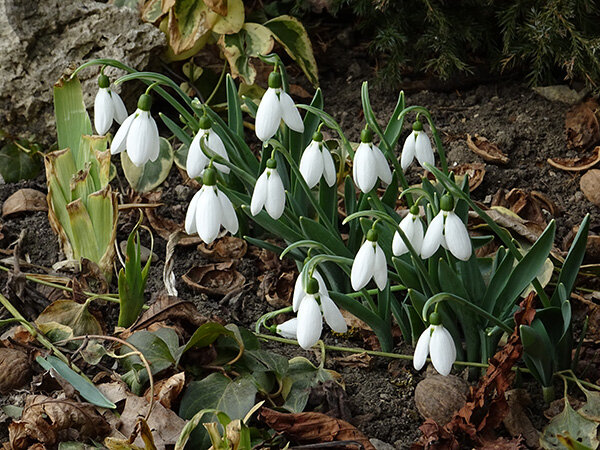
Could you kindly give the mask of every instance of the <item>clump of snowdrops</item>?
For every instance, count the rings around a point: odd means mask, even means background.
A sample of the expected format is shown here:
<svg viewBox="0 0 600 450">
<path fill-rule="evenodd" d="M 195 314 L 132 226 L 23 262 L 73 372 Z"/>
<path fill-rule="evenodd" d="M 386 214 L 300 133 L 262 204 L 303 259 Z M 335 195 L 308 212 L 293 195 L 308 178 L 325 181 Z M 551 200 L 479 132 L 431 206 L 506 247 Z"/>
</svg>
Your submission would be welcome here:
<svg viewBox="0 0 600 450">
<path fill-rule="evenodd" d="M 114 84 L 134 79 L 145 81 L 150 87 L 140 98 L 137 111 L 126 119 L 113 99 L 113 119 L 124 120 L 112 141 L 111 154 L 126 151 L 135 165 L 156 159 L 157 127 L 150 113 L 151 95 L 157 92 L 179 112 L 177 121 L 160 113 L 161 120 L 187 150 L 186 166 L 189 176 L 203 182 L 186 211 L 185 230 L 209 244 L 226 232 L 234 234 L 243 229 L 247 241 L 295 260 L 300 273 L 295 286 L 292 306 L 263 317 L 257 324 L 297 341 L 304 348 L 310 348 L 322 337 L 323 321 L 335 332 L 344 333 L 347 328 L 340 307 L 366 322 L 377 335 L 383 351 L 392 351 L 392 323 L 396 321 L 405 339 L 415 344 L 414 367 L 421 370 L 429 357 L 437 372 L 447 376 L 456 359 L 484 363 L 495 351 L 502 337 L 514 329 L 513 316 L 523 295 L 535 289 L 541 303 L 534 323 L 520 328 L 525 351 L 524 362 L 544 387 L 551 389 L 553 373 L 571 365 L 572 331 L 569 299 L 584 252 L 588 223 L 587 217 L 557 275 L 554 291 L 548 292 L 537 279 L 552 247 L 556 225 L 552 221 L 532 247 L 521 246 L 470 199 L 468 178 L 460 180 L 449 170 L 442 143 L 429 110 L 420 106 L 406 107 L 404 93 L 400 93 L 396 106 L 384 128 L 371 109 L 367 82 L 360 92 L 366 124 L 355 147 L 332 117 L 323 109 L 323 95 L 318 88 L 310 105 L 297 105 L 291 100 L 286 71 L 276 54 L 261 57 L 273 66 L 267 89 L 259 105 L 246 98 L 240 99 L 233 78 L 227 77 L 227 120 L 197 99 L 192 99 L 165 75 L 135 71 L 114 60 L 96 60 L 85 65 L 110 65 L 129 72 Z M 471 237 L 466 229 L 470 209 L 486 223 L 490 236 Z M 254 131 L 261 144 L 259 155 L 251 150 L 243 123 L 243 111 L 254 119 Z M 435 182 L 422 175 L 420 184 L 409 186 L 404 172 L 421 168 L 433 174 Z M 503 245 L 492 255 L 478 258 L 474 251 L 496 237 Z M 99 94 L 105 100 L 97 101 L 95 115 L 103 117 L 98 123 L 106 124 L 110 115 L 97 109 L 110 104 L 106 93 Z M 296 312 L 296 317 L 277 325 L 267 326 L 267 321 L 283 312 Z M 412 119 L 412 131 L 403 141 L 399 158 L 396 151 L 407 119 Z M 264 239 L 275 236 L 286 244 L 280 247 Z M 97 126 L 98 132 L 106 131 L 106 126 Z M 248 218 L 255 224 L 249 231 Z"/>
</svg>

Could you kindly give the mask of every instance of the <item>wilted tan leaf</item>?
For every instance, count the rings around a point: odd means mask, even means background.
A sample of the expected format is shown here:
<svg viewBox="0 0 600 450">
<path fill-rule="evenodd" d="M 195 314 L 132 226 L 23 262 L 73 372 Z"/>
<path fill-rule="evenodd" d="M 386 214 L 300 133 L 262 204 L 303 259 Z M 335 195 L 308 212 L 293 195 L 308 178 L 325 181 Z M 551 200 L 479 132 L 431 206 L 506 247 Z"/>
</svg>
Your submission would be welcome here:
<svg viewBox="0 0 600 450">
<path fill-rule="evenodd" d="M 597 164 L 600 160 L 600 146 L 594 147 L 593 154 L 585 156 L 571 159 L 567 158 L 550 158 L 547 160 L 550 165 L 559 169 L 567 171 L 575 171 L 573 172 L 583 171 L 589 169 Z"/>
<path fill-rule="evenodd" d="M 501 151 L 497 145 L 491 142 L 487 138 L 477 135 L 477 134 L 472 137 L 467 133 L 467 144 L 470 149 L 485 160 L 491 163 L 502 164 L 507 164 L 509 160 L 506 154 Z"/>
<path fill-rule="evenodd" d="M 41 443 L 51 446 L 64 440 L 82 440 L 102 438 L 110 432 L 110 427 L 106 421 L 91 404 L 55 399 L 41 395 L 28 395 L 21 419 L 16 421 L 9 425 L 9 440 L 14 450 L 26 449 L 32 444 Z"/>
<path fill-rule="evenodd" d="M 365 352 L 361 353 L 350 354 L 346 356 L 342 357 L 337 357 L 333 358 L 336 362 L 338 364 L 342 366 L 356 367 L 365 368 L 371 368 L 373 364 L 373 359 L 370 355 Z"/>
<path fill-rule="evenodd" d="M 298 276 L 297 272 L 283 272 L 278 277 L 276 273 L 270 271 L 258 277 L 262 279 L 258 291 L 258 296 L 263 297 L 264 296 L 267 302 L 272 306 L 276 308 L 281 308 L 290 305 L 297 275 Z"/>
<path fill-rule="evenodd" d="M 236 289 L 241 288 L 245 281 L 245 277 L 236 270 L 232 268 L 232 262 L 227 263 L 211 264 L 198 266 L 192 268 L 182 276 L 182 280 L 190 287 L 208 295 L 225 295 Z"/>
<path fill-rule="evenodd" d="M 2 218 L 17 213 L 37 211 L 48 211 L 48 204 L 45 194 L 37 190 L 27 188 L 23 188 L 13 194 L 3 203 L 2 210 Z"/>
<path fill-rule="evenodd" d="M 185 382 L 185 372 L 181 372 L 174 375 L 169 378 L 160 380 L 154 385 L 154 395 L 155 401 L 161 403 L 166 408 L 171 409 L 172 405 L 183 389 Z M 150 389 L 148 389 L 144 396 L 148 402 L 150 399 Z"/>
<path fill-rule="evenodd" d="M 222 16 L 226 16 L 227 14 L 227 0 L 204 0 L 204 3 L 213 11 Z"/>
<path fill-rule="evenodd" d="M 207 258 L 216 261 L 225 261 L 241 259 L 246 254 L 247 248 L 247 242 L 243 239 L 241 239 L 228 235 L 216 240 L 211 244 L 202 243 L 198 245 L 198 251 Z"/>
<path fill-rule="evenodd" d="M 276 431 L 282 432 L 296 440 L 301 444 L 318 443 L 338 441 L 356 441 L 363 445 L 364 450 L 375 450 L 375 448 L 364 434 L 347 422 L 321 413 L 313 412 L 308 412 L 291 414 L 281 413 L 271 409 L 263 407 L 259 410 L 258 419 Z M 336 448 L 351 448 L 341 445 Z"/>
<path fill-rule="evenodd" d="M 24 386 L 31 378 L 31 368 L 29 358 L 25 352 L 16 349 L 8 348 L 0 348 L 0 393 L 7 393 L 14 389 L 18 389 Z"/>
<path fill-rule="evenodd" d="M 88 335 L 100 335 L 104 333 L 103 328 L 97 318 L 88 311 L 88 305 L 75 302 L 71 300 L 58 300 L 49 305 L 38 317 L 36 321 L 37 324 L 52 323 L 57 323 L 68 327 L 73 331 L 73 335 L 77 336 Z"/>
<path fill-rule="evenodd" d="M 565 121 L 565 126 L 567 138 L 567 146 L 570 148 L 579 148 L 586 149 L 592 145 L 596 144 L 600 139 L 600 128 L 596 112 L 598 109 L 598 104 L 593 98 L 574 106 L 567 111 Z"/>
<path fill-rule="evenodd" d="M 588 200 L 593 203 L 597 206 L 600 206 L 600 170 L 594 169 L 589 171 L 582 176 L 580 180 L 580 188 L 583 193 Z"/>
</svg>

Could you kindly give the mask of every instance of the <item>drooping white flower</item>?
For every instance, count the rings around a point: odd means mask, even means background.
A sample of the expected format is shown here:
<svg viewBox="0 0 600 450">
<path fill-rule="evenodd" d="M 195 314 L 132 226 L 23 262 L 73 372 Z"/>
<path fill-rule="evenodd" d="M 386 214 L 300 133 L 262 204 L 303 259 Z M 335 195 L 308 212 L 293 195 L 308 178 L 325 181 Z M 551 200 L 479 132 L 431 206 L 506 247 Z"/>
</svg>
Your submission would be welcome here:
<svg viewBox="0 0 600 450">
<path fill-rule="evenodd" d="M 206 147 L 211 151 L 229 161 L 228 155 L 223 142 L 219 135 L 212 129 L 212 122 L 207 116 L 202 116 L 199 121 L 200 129 L 192 141 L 188 153 L 186 164 L 186 168 L 189 178 L 195 178 L 200 176 L 209 163 L 209 158 L 206 156 L 201 147 L 201 139 L 204 138 Z M 226 174 L 230 172 L 230 167 L 219 163 L 214 163 L 214 167 L 218 170 Z"/>
<path fill-rule="evenodd" d="M 274 136 L 278 129 L 282 119 L 289 128 L 300 133 L 304 131 L 304 124 L 298 110 L 295 105 L 292 99 L 282 88 L 281 76 L 278 72 L 273 72 L 269 75 L 268 84 L 268 88 L 263 97 L 259 105 L 256 116 L 255 125 L 255 131 L 258 138 L 263 142 L 267 141 Z"/>
<path fill-rule="evenodd" d="M 313 136 L 313 139 L 305 150 L 301 158 L 299 169 L 309 188 L 313 188 L 323 176 L 328 186 L 333 186 L 336 182 L 336 170 L 332 155 L 323 141 L 323 137 L 322 133 L 317 131 Z"/>
<path fill-rule="evenodd" d="M 400 222 L 399 226 L 403 231 L 409 241 L 417 253 L 420 253 L 424 236 L 424 232 L 423 225 L 419 216 L 419 209 L 417 205 L 413 205 L 404 219 Z M 393 254 L 396 256 L 401 256 L 409 251 L 399 232 L 396 231 L 393 238 L 392 247 Z"/>
<path fill-rule="evenodd" d="M 364 129 L 361 134 L 361 141 L 354 155 L 353 168 L 353 178 L 355 183 L 363 193 L 368 193 L 373 189 L 378 179 L 387 184 L 391 183 L 392 179 L 392 174 L 387 161 L 381 150 L 377 146 L 372 143 L 372 133 L 369 129 Z"/>
<path fill-rule="evenodd" d="M 291 319 L 276 326 L 276 332 L 282 336 L 289 339 L 296 339 L 297 335 L 297 331 L 298 319 L 295 317 Z"/>
<path fill-rule="evenodd" d="M 436 325 L 432 323 L 420 336 L 414 351 L 413 365 L 416 370 L 420 370 L 425 364 L 427 357 L 431 356 L 431 361 L 435 369 L 442 375 L 446 376 L 450 373 L 452 366 L 456 359 L 456 349 L 454 341 L 450 333 L 441 323 L 441 321 L 437 321 Z M 430 318 L 430 323 L 435 321 Z M 438 313 L 432 313 L 433 316 Z"/>
<path fill-rule="evenodd" d="M 94 103 L 94 126 L 98 135 L 105 135 L 111 127 L 113 120 L 120 124 L 127 118 L 127 110 L 120 96 L 115 92 L 110 89 L 110 83 L 107 75 L 101 74 L 98 79 L 99 89 L 96 95 Z"/>
<path fill-rule="evenodd" d="M 427 163 L 433 166 L 435 162 L 434 152 L 429 138 L 423 129 L 422 123 L 418 120 L 413 125 L 413 131 L 405 140 L 401 156 L 401 166 L 403 170 L 406 170 L 412 163 L 415 157 L 420 165 L 424 168 L 424 164 Z"/>
<path fill-rule="evenodd" d="M 222 226 L 228 231 L 233 234 L 237 232 L 239 226 L 237 216 L 231 202 L 227 196 L 216 187 L 216 172 L 214 168 L 208 167 L 204 172 L 203 178 L 204 184 L 200 190 L 193 197 L 188 208 L 185 221 L 185 229 L 188 234 L 193 234 L 197 233 L 206 244 L 212 243 L 217 237 Z"/>
<path fill-rule="evenodd" d="M 346 333 L 347 325 L 340 311 L 329 295 L 322 276 L 316 270 L 304 289 L 300 275 L 297 280 L 294 293 L 293 309 L 297 312 L 297 322 L 288 321 L 277 327 L 277 332 L 283 336 L 292 337 L 293 332 L 300 346 L 306 349 L 311 348 L 321 338 L 323 317 L 332 330 L 339 333 Z"/>
<path fill-rule="evenodd" d="M 260 211 L 264 208 L 271 217 L 276 220 L 280 218 L 284 211 L 285 207 L 285 190 L 281 179 L 276 168 L 276 161 L 272 158 L 267 161 L 265 170 L 257 180 L 251 201 L 250 209 L 253 216 L 257 215 Z"/>
<path fill-rule="evenodd" d="M 431 257 L 438 249 L 441 245 L 449 250 L 457 259 L 466 261 L 471 257 L 472 251 L 472 247 L 469 235 L 466 226 L 453 210 L 453 201 L 452 197 L 448 195 L 444 195 L 440 202 L 440 211 L 434 218 L 429 225 L 424 237 L 421 249 L 421 257 L 424 259 Z"/>
<path fill-rule="evenodd" d="M 149 161 L 155 161 L 159 155 L 160 145 L 158 129 L 156 124 L 150 113 L 150 109 L 152 102 L 152 98 L 147 94 L 143 94 L 138 101 L 138 107 L 136 111 L 124 120 L 121 126 L 115 135 L 111 145 L 111 154 L 117 154 L 126 149 L 128 157 L 135 166 L 140 167 Z"/>
<path fill-rule="evenodd" d="M 366 286 L 369 281 L 373 278 L 378 288 L 381 290 L 385 289 L 387 282 L 387 263 L 385 255 L 377 242 L 378 236 L 377 232 L 372 229 L 368 231 L 365 242 L 363 243 L 356 256 L 351 269 L 351 283 L 354 290 L 358 291 Z"/>
</svg>

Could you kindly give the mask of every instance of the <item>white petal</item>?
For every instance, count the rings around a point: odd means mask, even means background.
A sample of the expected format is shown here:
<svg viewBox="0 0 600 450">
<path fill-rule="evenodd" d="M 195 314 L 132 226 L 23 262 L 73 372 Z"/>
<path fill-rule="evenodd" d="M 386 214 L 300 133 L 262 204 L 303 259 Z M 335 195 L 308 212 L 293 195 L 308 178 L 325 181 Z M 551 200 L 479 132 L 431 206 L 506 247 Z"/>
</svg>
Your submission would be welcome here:
<svg viewBox="0 0 600 450">
<path fill-rule="evenodd" d="M 413 131 L 406 139 L 403 146 L 401 157 L 401 167 L 405 172 L 411 164 L 414 159 L 415 155 L 416 145 L 416 141 L 415 132 Z"/>
<path fill-rule="evenodd" d="M 373 277 L 377 285 L 380 290 L 384 290 L 387 284 L 388 277 L 387 274 L 387 263 L 385 255 L 379 244 L 375 244 L 375 258 L 373 270 Z"/>
<path fill-rule="evenodd" d="M 365 240 L 358 252 L 353 263 L 351 271 L 351 283 L 354 290 L 358 291 L 367 285 L 373 274 L 373 269 L 375 261 L 375 251 L 371 241 Z"/>
<path fill-rule="evenodd" d="M 123 101 L 117 92 L 112 91 L 110 92 L 114 111 L 114 119 L 117 123 L 121 124 L 128 117 L 127 110 Z"/>
<path fill-rule="evenodd" d="M 267 182 L 267 197 L 265 203 L 265 208 L 268 214 L 275 220 L 279 219 L 283 213 L 285 208 L 285 190 L 281 179 L 276 169 L 271 169 Z"/>
<path fill-rule="evenodd" d="M 110 91 L 106 88 L 100 88 L 95 96 L 94 107 L 94 124 L 96 131 L 99 135 L 105 135 L 111 127 L 114 115 L 113 103 L 111 99 Z"/>
<path fill-rule="evenodd" d="M 295 131 L 300 133 L 304 131 L 304 125 L 301 116 L 292 99 L 286 92 L 282 91 L 279 95 L 280 106 L 283 120 L 288 127 Z"/>
<path fill-rule="evenodd" d="M 441 375 L 447 376 L 451 370 L 456 358 L 456 350 L 454 342 L 449 332 L 442 325 L 433 326 L 434 329 L 431 337 L 430 346 L 429 344 L 430 350 L 431 360 L 434 367 Z"/>
<path fill-rule="evenodd" d="M 222 221 L 222 215 L 221 204 L 217 196 L 214 186 L 203 186 L 201 195 L 196 208 L 196 223 L 197 231 L 201 239 L 207 244 L 212 243 L 218 235 Z"/>
<path fill-rule="evenodd" d="M 323 165 L 323 159 L 319 147 L 319 142 L 312 141 L 305 150 L 301 158 L 299 169 L 309 188 L 313 188 L 319 181 L 323 173 L 324 168 Z"/>
<path fill-rule="evenodd" d="M 209 128 L 208 133 L 207 145 L 210 150 L 222 157 L 227 161 L 229 161 L 229 158 L 226 149 L 222 140 L 218 134 L 213 130 Z M 222 172 L 222 173 L 227 174 L 230 172 L 230 168 L 223 164 L 215 163 L 215 168 Z"/>
<path fill-rule="evenodd" d="M 414 234 L 413 219 L 413 215 L 409 213 L 400 223 L 399 226 L 404 232 L 411 245 Z M 392 247 L 393 254 L 396 256 L 400 256 L 408 252 L 408 249 L 398 231 L 396 231 L 393 238 Z"/>
<path fill-rule="evenodd" d="M 128 117 L 122 124 L 119 128 L 112 141 L 110 150 L 112 155 L 120 153 L 126 149 L 126 143 L 128 134 L 131 126 L 139 110 Z"/>
<path fill-rule="evenodd" d="M 450 252 L 459 260 L 467 261 L 471 257 L 472 251 L 471 243 L 467 229 L 465 225 L 459 217 L 451 210 L 447 215 L 444 229 L 445 233 L 446 243 Z"/>
<path fill-rule="evenodd" d="M 322 328 L 322 318 L 320 309 L 313 295 L 306 295 L 301 301 L 297 316 L 298 320 L 297 331 L 297 339 L 300 346 L 305 349 L 308 349 L 315 345 L 321 336 Z"/>
<path fill-rule="evenodd" d="M 433 150 L 429 138 L 425 132 L 421 130 L 418 134 L 415 145 L 415 151 L 416 157 L 420 165 L 424 168 L 424 164 L 427 163 L 433 166 L 435 164 L 435 160 Z"/>
<path fill-rule="evenodd" d="M 347 325 L 344 318 L 341 313 L 337 306 L 333 301 L 328 295 L 321 295 L 320 298 L 321 303 L 321 307 L 325 321 L 333 331 L 340 333 L 345 333 L 347 330 Z"/>
<path fill-rule="evenodd" d="M 306 293 L 303 286 L 302 281 L 302 274 L 300 273 L 296 280 L 293 295 L 292 304 L 294 312 L 297 312 L 301 301 L 304 297 Z"/>
<path fill-rule="evenodd" d="M 191 235 L 197 233 L 196 224 L 196 210 L 198 201 L 200 197 L 202 191 L 200 189 L 194 196 L 191 201 L 186 214 L 185 225 L 185 229 L 187 234 Z"/>
<path fill-rule="evenodd" d="M 421 257 L 424 259 L 431 257 L 438 249 L 441 243 L 443 237 L 444 221 L 443 213 L 441 210 L 436 217 L 431 222 L 425 234 L 421 250 Z"/>
<path fill-rule="evenodd" d="M 318 270 L 313 271 L 313 277 L 317 280 L 319 287 L 319 291 L 320 295 L 329 295 L 328 292 L 326 284 L 322 276 Z"/>
<path fill-rule="evenodd" d="M 358 147 L 355 153 L 354 163 L 356 171 L 354 180 L 356 184 L 363 193 L 367 193 L 371 191 L 375 185 L 377 179 L 376 162 L 372 156 L 372 152 L 368 144 L 362 142 Z"/>
<path fill-rule="evenodd" d="M 411 240 L 411 243 L 417 253 L 421 253 L 422 246 L 424 238 L 424 231 L 423 224 L 420 218 L 418 217 L 414 218 L 412 227 L 413 229 L 413 236 Z"/>
<path fill-rule="evenodd" d="M 386 184 L 390 184 L 392 180 L 392 173 L 389 166 L 388 162 L 383 153 L 376 145 L 372 145 L 372 154 L 376 167 L 377 172 L 377 176 Z"/>
<path fill-rule="evenodd" d="M 265 204 L 267 197 L 267 170 L 265 170 L 257 180 L 252 197 L 251 202 L 251 212 L 253 216 L 257 215 L 262 209 Z"/>
<path fill-rule="evenodd" d="M 255 122 L 255 131 L 258 138 L 263 142 L 268 140 L 275 135 L 279 127 L 282 115 L 278 97 L 275 89 L 269 88 L 264 94 L 257 111 Z"/>
<path fill-rule="evenodd" d="M 221 218 L 222 224 L 226 230 L 233 234 L 237 233 L 239 226 L 237 215 L 234 208 L 232 203 L 228 197 L 224 193 L 217 189 L 217 196 L 219 199 L 221 206 L 222 216 Z"/>
<path fill-rule="evenodd" d="M 195 178 L 200 176 L 208 164 L 209 160 L 201 149 L 200 143 L 201 137 L 205 134 L 206 130 L 200 130 L 193 139 L 189 149 L 186 164 L 186 170 L 190 178 Z"/>
<path fill-rule="evenodd" d="M 292 339 L 296 339 L 297 332 L 298 318 L 293 318 L 276 326 L 276 332 L 280 335 L 285 338 Z"/>
<path fill-rule="evenodd" d="M 430 325 L 423 332 L 420 336 L 417 342 L 415 349 L 413 360 L 413 365 L 416 370 L 421 370 L 425 364 L 429 351 L 432 330 Z"/>
<path fill-rule="evenodd" d="M 331 187 L 336 184 L 337 178 L 336 170 L 333 158 L 329 149 L 324 146 L 321 150 L 323 161 L 324 173 L 323 175 L 327 184 Z"/>
<path fill-rule="evenodd" d="M 144 165 L 148 160 L 155 159 L 158 155 L 160 145 L 157 127 L 148 111 L 141 111 L 137 117 L 133 121 L 129 130 L 126 143 L 127 153 L 131 161 L 135 166 L 140 167 Z"/>
</svg>

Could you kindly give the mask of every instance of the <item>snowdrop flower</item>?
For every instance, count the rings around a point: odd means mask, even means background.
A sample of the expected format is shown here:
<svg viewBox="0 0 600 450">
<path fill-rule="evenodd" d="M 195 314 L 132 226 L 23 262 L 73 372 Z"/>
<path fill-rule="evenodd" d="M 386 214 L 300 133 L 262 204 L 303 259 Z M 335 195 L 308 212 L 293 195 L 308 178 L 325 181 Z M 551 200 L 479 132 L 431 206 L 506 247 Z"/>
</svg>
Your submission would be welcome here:
<svg viewBox="0 0 600 450">
<path fill-rule="evenodd" d="M 281 335 L 285 337 L 296 338 L 300 346 L 307 350 L 317 343 L 321 336 L 323 324 L 323 318 L 333 331 L 344 333 L 347 331 L 347 325 L 342 315 L 337 306 L 329 296 L 322 278 L 316 271 L 315 276 L 310 278 L 305 289 L 302 286 L 302 281 L 296 283 L 296 289 L 294 293 L 294 300 L 296 300 L 296 291 L 300 292 L 299 299 L 296 303 L 294 311 L 297 311 L 297 317 L 277 326 L 276 331 Z"/>
<path fill-rule="evenodd" d="M 105 75 L 101 74 L 98 79 L 99 89 L 96 95 L 94 103 L 94 124 L 96 131 L 99 135 L 105 135 L 111 127 L 113 120 L 120 124 L 127 118 L 128 114 L 125 106 L 120 96 L 109 88 L 110 84 L 109 78 Z"/>
<path fill-rule="evenodd" d="M 454 200 L 450 195 L 446 194 L 442 198 L 440 202 L 440 211 L 431 222 L 424 236 L 421 251 L 421 257 L 424 259 L 431 257 L 438 249 L 440 245 L 449 250 L 457 259 L 466 261 L 471 257 L 472 249 L 470 238 L 466 226 L 453 210 L 454 206 Z"/>
<path fill-rule="evenodd" d="M 292 99 L 282 88 L 281 75 L 277 72 L 273 72 L 269 75 L 268 82 L 268 88 L 263 96 L 257 111 L 255 123 L 255 131 L 258 138 L 263 142 L 267 141 L 274 136 L 278 129 L 282 119 L 289 128 L 300 133 L 304 131 L 304 124 L 298 110 L 295 105 Z"/>
<path fill-rule="evenodd" d="M 355 183 L 364 194 L 369 193 L 374 187 L 378 178 L 388 185 L 392 180 L 392 173 L 385 157 L 379 148 L 372 143 L 372 132 L 368 129 L 364 129 L 361 133 L 361 141 L 354 155 L 353 168 L 353 178 Z"/>
<path fill-rule="evenodd" d="M 399 227 L 401 228 L 416 252 L 420 254 L 424 235 L 423 225 L 419 216 L 419 208 L 417 205 L 413 205 L 410 209 L 409 214 L 400 222 Z M 397 230 L 393 237 L 392 248 L 393 254 L 396 256 L 401 256 L 409 251 L 404 241 Z"/>
<path fill-rule="evenodd" d="M 219 233 L 221 226 L 234 235 L 238 230 L 238 220 L 233 205 L 226 195 L 219 190 L 216 185 L 216 170 L 210 166 L 204 171 L 203 178 L 203 186 L 194 196 L 190 204 L 186 215 L 185 224 L 185 229 L 188 234 L 193 234 L 197 233 L 206 244 L 210 244 L 215 240 Z"/>
<path fill-rule="evenodd" d="M 373 278 L 378 288 L 381 290 L 385 289 L 387 282 L 387 264 L 385 255 L 377 242 L 378 234 L 374 229 L 368 231 L 365 241 L 359 250 L 352 265 L 351 274 L 351 283 L 354 290 L 359 291 Z"/>
<path fill-rule="evenodd" d="M 250 208 L 253 216 L 255 216 L 264 208 L 271 217 L 276 220 L 280 218 L 285 208 L 285 190 L 281 179 L 276 169 L 277 165 L 275 159 L 271 158 L 267 161 L 265 170 L 258 179 L 252 196 Z"/>
<path fill-rule="evenodd" d="M 403 170 L 406 170 L 412 163 L 415 157 L 420 165 L 424 168 L 424 164 L 427 163 L 433 166 L 435 162 L 434 154 L 429 137 L 427 135 L 423 130 L 423 124 L 418 120 L 413 123 L 413 132 L 407 137 L 403 146 L 401 157 L 401 166 Z"/>
<path fill-rule="evenodd" d="M 437 372 L 444 376 L 449 374 L 456 359 L 456 349 L 454 341 L 450 333 L 444 327 L 441 323 L 441 319 L 438 313 L 434 312 L 430 316 L 429 320 L 431 325 L 422 333 L 417 342 L 415 349 L 413 361 L 413 365 L 416 370 L 420 370 L 425 364 L 428 355 L 430 355 L 432 363 Z"/>
<path fill-rule="evenodd" d="M 204 138 L 206 147 L 211 151 L 229 161 L 228 155 L 222 140 L 219 136 L 212 128 L 212 121 L 206 116 L 202 116 L 199 120 L 199 130 L 192 142 L 189 149 L 186 164 L 186 168 L 189 178 L 195 178 L 200 176 L 209 163 L 209 158 L 206 156 L 201 147 L 201 139 Z M 230 172 L 229 167 L 219 163 L 214 163 L 214 167 L 220 171 L 226 174 Z"/>
<path fill-rule="evenodd" d="M 312 140 L 305 150 L 301 158 L 299 169 L 309 188 L 312 189 L 319 181 L 323 176 L 328 186 L 333 186 L 336 182 L 336 171 L 334 162 L 331 154 L 327 147 L 323 142 L 323 137 L 322 132 L 318 131 L 314 133 Z"/>
<path fill-rule="evenodd" d="M 111 145 L 111 154 L 117 154 L 126 149 L 128 157 L 135 166 L 140 167 L 149 161 L 155 161 L 159 155 L 160 144 L 158 130 L 156 123 L 150 114 L 150 110 L 152 102 L 151 96 L 147 94 L 142 94 L 139 99 L 137 109 L 133 114 L 126 118 L 115 135 Z"/>
</svg>

